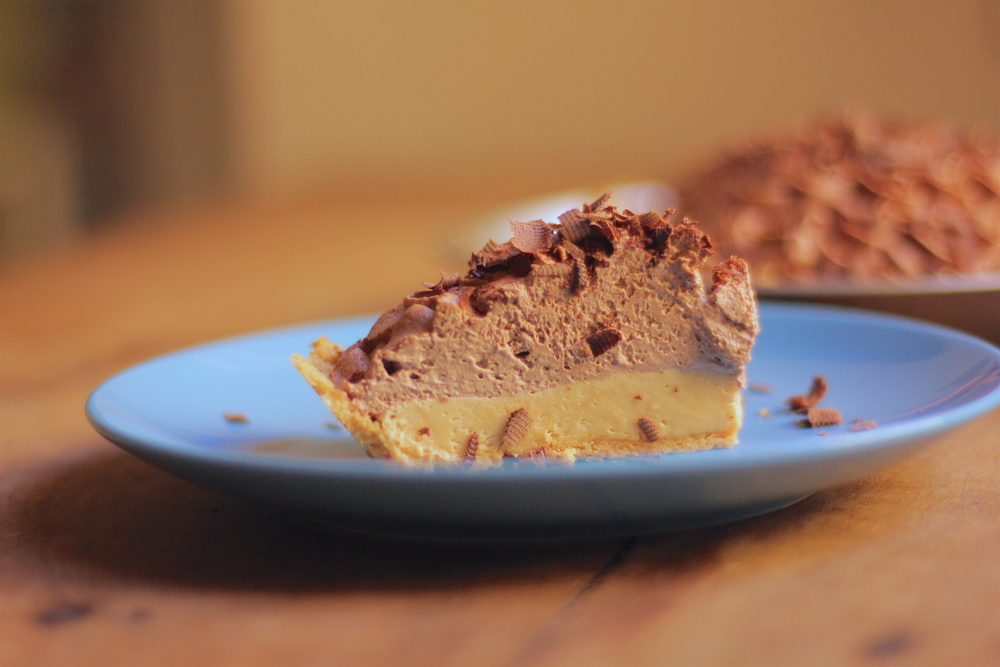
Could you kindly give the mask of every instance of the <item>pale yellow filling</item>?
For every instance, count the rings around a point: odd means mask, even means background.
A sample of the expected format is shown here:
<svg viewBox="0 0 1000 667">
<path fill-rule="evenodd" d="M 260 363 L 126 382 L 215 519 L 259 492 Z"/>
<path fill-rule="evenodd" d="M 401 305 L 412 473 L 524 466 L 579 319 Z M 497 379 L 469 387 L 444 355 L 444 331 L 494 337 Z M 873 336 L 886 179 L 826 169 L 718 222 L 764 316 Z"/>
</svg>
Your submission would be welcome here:
<svg viewBox="0 0 1000 667">
<path fill-rule="evenodd" d="M 382 440 L 393 459 L 429 461 L 451 461 L 464 459 L 471 434 L 477 431 L 479 439 L 478 459 L 487 461 L 498 459 L 504 455 L 525 456 L 536 452 L 547 456 L 572 459 L 578 456 L 599 456 L 693 450 L 734 445 L 742 414 L 738 380 L 731 376 L 705 370 L 670 369 L 654 372 L 621 371 L 535 393 L 490 398 L 468 397 L 406 403 L 377 417 L 382 433 Z M 535 418 L 522 439 L 506 447 L 501 445 L 509 415 L 521 407 Z M 641 417 L 654 423 L 660 439 L 649 443 L 637 425 Z"/>
</svg>

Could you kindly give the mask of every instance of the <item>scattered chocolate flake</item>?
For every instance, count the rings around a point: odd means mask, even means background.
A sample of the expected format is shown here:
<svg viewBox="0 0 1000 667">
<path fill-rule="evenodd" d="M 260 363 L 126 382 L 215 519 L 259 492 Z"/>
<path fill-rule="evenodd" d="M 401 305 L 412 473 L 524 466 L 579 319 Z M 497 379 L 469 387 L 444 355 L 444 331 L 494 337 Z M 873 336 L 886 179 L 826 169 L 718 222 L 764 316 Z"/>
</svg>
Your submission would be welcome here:
<svg viewBox="0 0 1000 667">
<path fill-rule="evenodd" d="M 659 433 L 654 423 L 647 418 L 643 417 L 638 420 L 638 426 L 643 436 L 647 442 L 656 442 L 659 438 Z"/>
<path fill-rule="evenodd" d="M 840 424 L 843 420 L 841 415 L 836 409 L 830 408 L 822 408 L 814 407 L 808 409 L 806 421 L 813 428 Z"/>
<path fill-rule="evenodd" d="M 479 446 L 479 432 L 473 431 L 470 436 L 467 445 L 465 457 L 468 460 L 475 460 L 476 458 Z"/>
<path fill-rule="evenodd" d="M 236 423 L 245 424 L 250 423 L 245 413 L 239 412 L 237 413 L 224 413 L 223 416 L 226 421 L 230 423 Z"/>
<path fill-rule="evenodd" d="M 422 436 L 428 436 L 430 435 L 430 431 L 429 427 L 423 427 L 417 432 Z"/>
<path fill-rule="evenodd" d="M 622 336 L 621 332 L 615 329 L 604 329 L 593 334 L 587 337 L 586 341 L 594 357 L 596 357 L 606 352 L 615 346 L 622 340 Z"/>
<path fill-rule="evenodd" d="M 323 424 L 324 427 L 331 430 L 343 430 L 344 427 L 340 424 L 336 422 L 330 421 L 325 421 Z"/>
<path fill-rule="evenodd" d="M 855 418 L 857 419 L 853 419 L 848 423 L 853 424 L 860 423 L 864 421 L 866 421 L 862 418 Z"/>
<path fill-rule="evenodd" d="M 572 209 L 559 216 L 559 220 L 561 224 L 560 232 L 564 240 L 575 244 L 580 242 L 587 238 L 591 234 L 591 230 L 589 218 L 583 214 L 577 209 Z"/>
<path fill-rule="evenodd" d="M 753 383 L 749 385 L 748 389 L 753 392 L 757 393 L 768 394 L 772 393 L 772 388 L 768 385 L 761 383 Z"/>
<path fill-rule="evenodd" d="M 67 603 L 52 607 L 40 613 L 37 617 L 37 622 L 43 625 L 52 626 L 62 625 L 66 623 L 77 621 L 93 613 L 93 605 L 86 603 Z"/>
<path fill-rule="evenodd" d="M 758 415 L 764 418 L 769 418 L 772 416 L 767 408 L 760 408 L 758 411 Z"/>
<path fill-rule="evenodd" d="M 814 376 L 811 388 L 807 394 L 793 396 L 787 399 L 787 404 L 793 411 L 804 414 L 808 409 L 817 405 L 827 393 L 827 385 L 824 376 Z"/>
<path fill-rule="evenodd" d="M 822 436 L 829 435 L 829 431 L 827 430 L 822 430 L 817 433 L 817 434 Z"/>
<path fill-rule="evenodd" d="M 643 400 L 641 395 L 635 395 L 634 398 L 634 400 Z"/>
<path fill-rule="evenodd" d="M 543 220 L 523 222 L 511 220 L 510 225 L 513 235 L 512 244 L 521 251 L 529 253 L 542 253 L 551 249 L 553 232 Z"/>
<path fill-rule="evenodd" d="M 523 438 L 534 419 L 530 413 L 523 408 L 517 408 L 510 416 L 505 427 L 501 444 L 504 450 L 515 444 Z"/>
<path fill-rule="evenodd" d="M 853 432 L 868 430 L 873 429 L 877 427 L 877 422 L 873 420 L 866 420 L 855 424 L 849 427 L 849 430 Z"/>
</svg>

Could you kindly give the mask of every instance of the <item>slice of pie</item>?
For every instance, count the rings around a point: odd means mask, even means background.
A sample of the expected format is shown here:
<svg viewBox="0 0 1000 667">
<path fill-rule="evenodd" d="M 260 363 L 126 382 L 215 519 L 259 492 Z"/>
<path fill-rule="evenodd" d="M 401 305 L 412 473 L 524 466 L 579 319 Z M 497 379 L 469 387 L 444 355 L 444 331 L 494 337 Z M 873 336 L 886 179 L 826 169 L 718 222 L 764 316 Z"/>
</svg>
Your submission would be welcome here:
<svg viewBox="0 0 1000 667">
<path fill-rule="evenodd" d="M 735 445 L 742 416 L 740 389 L 759 321 L 745 263 L 735 256 L 715 267 L 711 288 L 706 294 L 699 271 L 711 252 L 711 241 L 688 219 L 673 227 L 667 215 L 616 210 L 605 197 L 559 216 L 560 223 L 512 222 L 513 240 L 499 245 L 492 242 L 472 256 L 467 275 L 444 275 L 436 285 L 409 296 L 378 319 L 367 336 L 345 350 L 323 337 L 315 343 L 309 359 L 295 354 L 293 363 L 370 456 L 417 465 L 473 460 L 488 464 L 507 456 L 567 459 L 696 450 Z"/>
</svg>

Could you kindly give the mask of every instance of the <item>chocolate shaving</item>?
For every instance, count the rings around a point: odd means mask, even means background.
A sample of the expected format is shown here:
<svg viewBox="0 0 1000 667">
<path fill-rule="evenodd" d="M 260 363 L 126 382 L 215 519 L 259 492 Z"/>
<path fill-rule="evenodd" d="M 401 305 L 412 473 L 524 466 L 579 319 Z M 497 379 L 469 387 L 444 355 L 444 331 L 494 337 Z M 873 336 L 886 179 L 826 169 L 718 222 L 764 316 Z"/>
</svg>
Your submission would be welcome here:
<svg viewBox="0 0 1000 667">
<path fill-rule="evenodd" d="M 587 271 L 585 262 L 574 258 L 572 261 L 573 271 L 573 275 L 572 290 L 574 293 L 586 288 L 589 284 L 589 277 Z"/>
<path fill-rule="evenodd" d="M 441 294 L 462 284 L 462 276 L 458 274 L 446 273 L 442 272 L 440 280 L 435 284 L 424 282 L 421 283 L 429 290 L 436 294 Z"/>
<path fill-rule="evenodd" d="M 539 264 L 537 263 L 533 265 L 531 272 L 533 276 L 551 278 L 567 278 L 573 273 L 574 269 L 572 265 L 560 263 L 550 264 Z"/>
<path fill-rule="evenodd" d="M 506 424 L 501 443 L 502 448 L 506 450 L 511 446 L 515 444 L 523 438 L 534 419 L 528 411 L 523 408 L 519 408 L 511 414 Z"/>
<path fill-rule="evenodd" d="M 473 270 L 481 275 L 485 273 L 493 273 L 509 269 L 512 257 L 517 254 L 522 254 L 511 244 L 507 243 L 490 252 L 483 251 L 479 253 L 474 253 L 470 263 Z"/>
<path fill-rule="evenodd" d="M 430 435 L 430 431 L 429 427 L 423 427 L 417 432 L 422 436 L 428 436 Z"/>
<path fill-rule="evenodd" d="M 240 412 L 241 413 L 224 413 L 223 416 L 226 421 L 230 423 L 240 423 L 245 424 L 250 422 L 247 417 L 244 413 Z"/>
<path fill-rule="evenodd" d="M 843 420 L 841 415 L 836 409 L 830 408 L 822 408 L 814 407 L 808 409 L 806 421 L 808 422 L 808 425 L 814 428 L 841 424 Z"/>
<path fill-rule="evenodd" d="M 583 214 L 577 209 L 573 209 L 562 214 L 558 218 L 561 224 L 560 232 L 563 238 L 573 243 L 579 243 L 591 235 L 591 228 L 589 218 Z"/>
<path fill-rule="evenodd" d="M 877 427 L 877 422 L 873 420 L 864 420 L 849 427 L 849 430 L 853 432 L 868 430 L 873 429 Z"/>
<path fill-rule="evenodd" d="M 543 447 L 531 453 L 527 456 L 532 460 L 532 462 L 538 465 L 544 465 L 547 461 L 549 457 L 547 449 Z"/>
<path fill-rule="evenodd" d="M 612 224 L 609 220 L 603 218 L 599 218 L 592 221 L 591 224 L 592 228 L 597 230 L 601 235 L 610 245 L 604 250 L 610 255 L 613 251 L 613 247 L 618 235 Z"/>
<path fill-rule="evenodd" d="M 467 445 L 465 456 L 466 460 L 475 460 L 479 446 L 479 432 L 473 431 L 470 436 Z"/>
<path fill-rule="evenodd" d="M 654 423 L 647 418 L 643 417 L 638 420 L 637 424 L 643 436 L 647 442 L 656 442 L 659 438 L 659 433 Z"/>
<path fill-rule="evenodd" d="M 622 339 L 622 335 L 620 331 L 608 328 L 597 332 L 587 337 L 586 341 L 594 357 L 596 357 L 606 352 L 619 343 Z"/>
<path fill-rule="evenodd" d="M 753 383 L 749 385 L 748 389 L 753 392 L 758 393 L 769 394 L 772 392 L 772 388 L 768 385 L 761 383 Z"/>
<path fill-rule="evenodd" d="M 552 231 L 544 221 L 540 220 L 522 222 L 511 220 L 510 226 L 514 236 L 511 243 L 521 251 L 529 253 L 542 253 L 548 251 L 552 245 Z"/>
<path fill-rule="evenodd" d="M 786 402 L 790 409 L 796 412 L 804 414 L 808 409 L 817 405 L 827 393 L 827 385 L 824 376 L 815 376 L 809 391 L 807 394 L 793 396 L 788 398 Z"/>
<path fill-rule="evenodd" d="M 662 216 L 658 213 L 654 211 L 650 211 L 637 216 L 641 227 L 651 230 L 659 229 L 664 226 L 665 222 Z"/>
<path fill-rule="evenodd" d="M 596 211 L 603 207 L 610 199 L 612 194 L 610 190 L 604 193 L 592 203 L 591 202 L 590 207 L 591 211 Z"/>
</svg>

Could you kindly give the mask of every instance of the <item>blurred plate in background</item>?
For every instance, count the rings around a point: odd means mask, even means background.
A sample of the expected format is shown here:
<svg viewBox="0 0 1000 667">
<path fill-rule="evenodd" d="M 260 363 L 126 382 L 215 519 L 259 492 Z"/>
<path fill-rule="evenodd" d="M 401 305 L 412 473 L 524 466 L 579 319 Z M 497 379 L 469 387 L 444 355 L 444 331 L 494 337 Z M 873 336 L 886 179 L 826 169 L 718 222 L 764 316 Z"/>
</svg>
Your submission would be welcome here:
<svg viewBox="0 0 1000 667">
<path fill-rule="evenodd" d="M 1000 273 L 929 276 L 902 281 L 861 282 L 838 279 L 806 284 L 788 284 L 773 288 L 757 288 L 758 297 L 767 300 L 800 301 L 872 310 L 911 317 L 945 325 L 966 331 L 996 344 L 1000 344 Z"/>
</svg>

